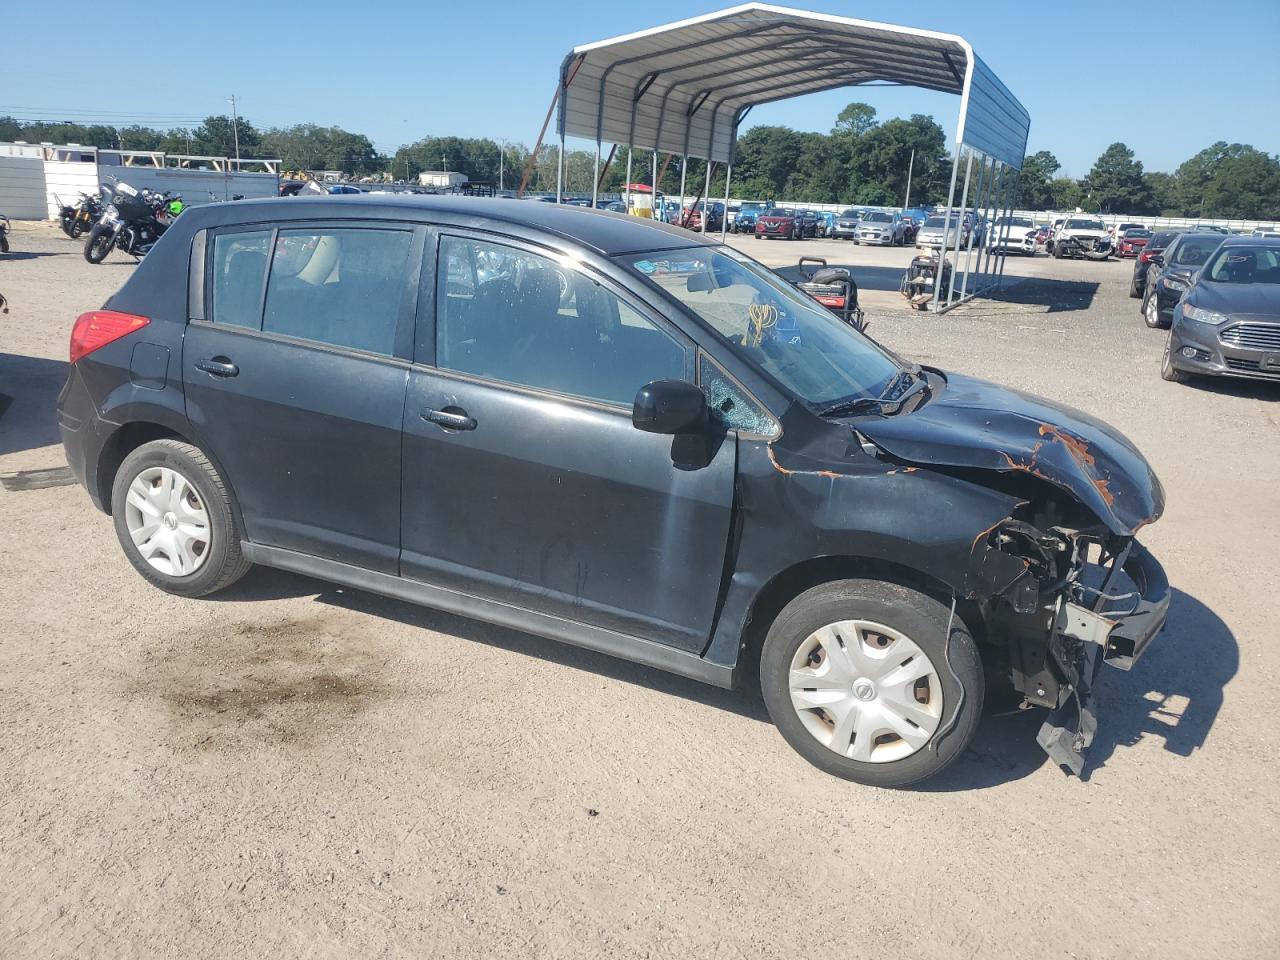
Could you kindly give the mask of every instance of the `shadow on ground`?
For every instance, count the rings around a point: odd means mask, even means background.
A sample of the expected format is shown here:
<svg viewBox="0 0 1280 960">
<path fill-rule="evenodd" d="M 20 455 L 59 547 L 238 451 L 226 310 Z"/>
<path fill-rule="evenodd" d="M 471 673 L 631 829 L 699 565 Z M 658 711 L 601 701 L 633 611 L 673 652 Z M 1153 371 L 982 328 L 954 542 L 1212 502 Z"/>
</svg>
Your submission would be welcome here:
<svg viewBox="0 0 1280 960">
<path fill-rule="evenodd" d="M 984 292 L 976 301 L 982 308 L 985 314 L 998 314 L 1000 309 L 992 309 L 991 304 L 1003 304 L 1014 306 L 1044 308 L 1043 312 L 1052 313 L 1083 311 L 1091 307 L 1100 287 L 1099 282 L 1033 278 L 1005 277 L 1004 285 Z"/>
<path fill-rule="evenodd" d="M 0 352 L 0 455 L 42 447 L 61 442 L 56 419 L 56 401 L 67 375 L 67 362 Z"/>
<path fill-rule="evenodd" d="M 1148 737 L 1160 737 L 1166 751 L 1186 759 L 1202 746 L 1222 707 L 1224 687 L 1239 670 L 1238 642 L 1229 628 L 1212 610 L 1185 592 L 1173 589 L 1167 627 L 1129 674 L 1106 669 L 1098 697 L 1099 730 L 1088 755 L 1087 774 L 1106 765 L 1118 747 L 1132 746 Z"/>
<path fill-rule="evenodd" d="M 1161 736 L 1168 751 L 1187 758 L 1203 744 L 1223 702 L 1223 688 L 1237 670 L 1238 652 L 1234 635 L 1212 611 L 1185 593 L 1175 590 L 1168 627 L 1130 674 L 1106 668 L 1100 699 L 1100 730 L 1089 753 L 1086 774 L 1107 764 L 1117 747 L 1131 746 L 1148 736 Z M 274 569 L 258 568 L 235 586 L 215 596 L 215 600 L 252 601 L 314 595 L 316 601 L 388 619 L 619 680 L 766 723 L 771 722 L 755 681 L 747 682 L 737 691 L 724 690 L 651 668 L 521 632 Z M 1049 761 L 1035 741 L 1047 710 L 1014 710 L 1018 699 L 1009 689 L 992 689 L 976 739 L 955 764 L 919 788 L 927 792 L 954 792 L 988 788 L 1023 778 Z"/>
<path fill-rule="evenodd" d="M 18 251 L 12 250 L 7 254 L 0 254 L 0 262 L 31 260 L 50 257 L 62 256 L 75 251 Z"/>
</svg>

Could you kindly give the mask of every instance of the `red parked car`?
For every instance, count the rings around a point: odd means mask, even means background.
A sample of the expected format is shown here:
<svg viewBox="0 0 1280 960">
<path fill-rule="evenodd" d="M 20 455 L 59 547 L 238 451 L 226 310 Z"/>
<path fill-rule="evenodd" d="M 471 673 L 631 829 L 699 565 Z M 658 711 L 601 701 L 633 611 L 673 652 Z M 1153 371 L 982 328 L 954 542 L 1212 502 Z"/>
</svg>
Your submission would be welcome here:
<svg viewBox="0 0 1280 960">
<path fill-rule="evenodd" d="M 775 208 L 758 217 L 755 230 L 756 237 L 794 239 L 801 239 L 805 237 L 815 237 L 817 232 L 817 219 L 812 216 L 806 216 L 804 212 L 788 208 Z"/>
<path fill-rule="evenodd" d="M 1137 257 L 1143 250 L 1153 235 L 1151 230 L 1144 228 L 1131 228 L 1124 231 L 1117 242 L 1116 249 L 1117 256 L 1122 258 Z"/>
</svg>

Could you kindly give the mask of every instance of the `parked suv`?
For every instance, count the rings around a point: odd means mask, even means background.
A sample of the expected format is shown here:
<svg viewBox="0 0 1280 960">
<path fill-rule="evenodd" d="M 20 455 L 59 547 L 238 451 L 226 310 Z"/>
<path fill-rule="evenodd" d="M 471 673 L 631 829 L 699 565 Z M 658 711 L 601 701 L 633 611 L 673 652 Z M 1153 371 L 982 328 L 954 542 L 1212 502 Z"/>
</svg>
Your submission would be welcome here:
<svg viewBox="0 0 1280 960">
<path fill-rule="evenodd" d="M 68 461 L 97 506 L 110 514 L 125 557 L 155 587 L 190 598 L 224 589 L 259 563 L 521 629 L 730 688 L 756 675 L 780 734 L 816 767 L 855 781 L 897 787 L 935 775 L 968 746 L 984 704 L 984 664 L 1007 676 L 1028 704 L 1050 708 L 1039 739 L 1052 758 L 1078 772 L 1095 726 L 1092 687 L 1101 661 L 1128 669 L 1164 624 L 1170 591 L 1159 566 L 1134 535 L 1163 512 L 1164 493 L 1146 461 L 1121 434 L 1089 416 L 988 382 L 899 360 L 745 254 L 672 226 L 581 209 L 511 200 L 389 195 L 225 203 L 185 211 L 107 305 L 76 320 L 58 418 Z"/>
</svg>

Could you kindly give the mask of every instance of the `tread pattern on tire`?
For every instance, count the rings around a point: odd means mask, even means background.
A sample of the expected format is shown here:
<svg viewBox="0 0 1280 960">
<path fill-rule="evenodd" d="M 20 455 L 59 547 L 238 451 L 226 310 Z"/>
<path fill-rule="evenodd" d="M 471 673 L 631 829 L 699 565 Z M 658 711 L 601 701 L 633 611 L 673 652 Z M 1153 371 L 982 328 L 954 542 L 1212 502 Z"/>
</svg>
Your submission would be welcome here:
<svg viewBox="0 0 1280 960">
<path fill-rule="evenodd" d="M 208 505 L 210 512 L 216 510 L 224 516 L 226 528 L 230 535 L 226 537 L 225 554 L 220 575 L 209 585 L 193 596 L 204 596 L 224 589 L 243 577 L 253 565 L 243 554 L 241 548 L 242 534 L 234 511 L 231 506 L 232 497 L 222 477 L 202 450 L 189 442 L 172 438 L 164 438 L 148 442 L 136 448 L 125 457 L 117 473 L 117 478 L 134 455 L 141 451 L 167 448 L 188 458 L 216 492 L 217 502 Z"/>
</svg>

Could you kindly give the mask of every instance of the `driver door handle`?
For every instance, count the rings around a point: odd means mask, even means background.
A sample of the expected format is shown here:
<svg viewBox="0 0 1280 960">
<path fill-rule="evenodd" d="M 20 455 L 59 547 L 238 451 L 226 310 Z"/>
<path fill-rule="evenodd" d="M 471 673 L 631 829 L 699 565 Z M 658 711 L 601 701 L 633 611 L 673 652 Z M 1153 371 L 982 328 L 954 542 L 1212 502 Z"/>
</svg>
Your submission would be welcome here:
<svg viewBox="0 0 1280 960">
<path fill-rule="evenodd" d="M 477 426 L 477 421 L 460 408 L 456 407 L 448 407 L 444 409 L 422 408 L 421 415 L 423 420 L 437 424 L 449 430 L 463 431 L 474 430 Z"/>
<path fill-rule="evenodd" d="M 238 366 L 233 363 L 225 357 L 218 357 L 214 358 L 205 358 L 195 361 L 194 367 L 215 377 L 224 378 L 236 377 L 239 372 Z"/>
</svg>

